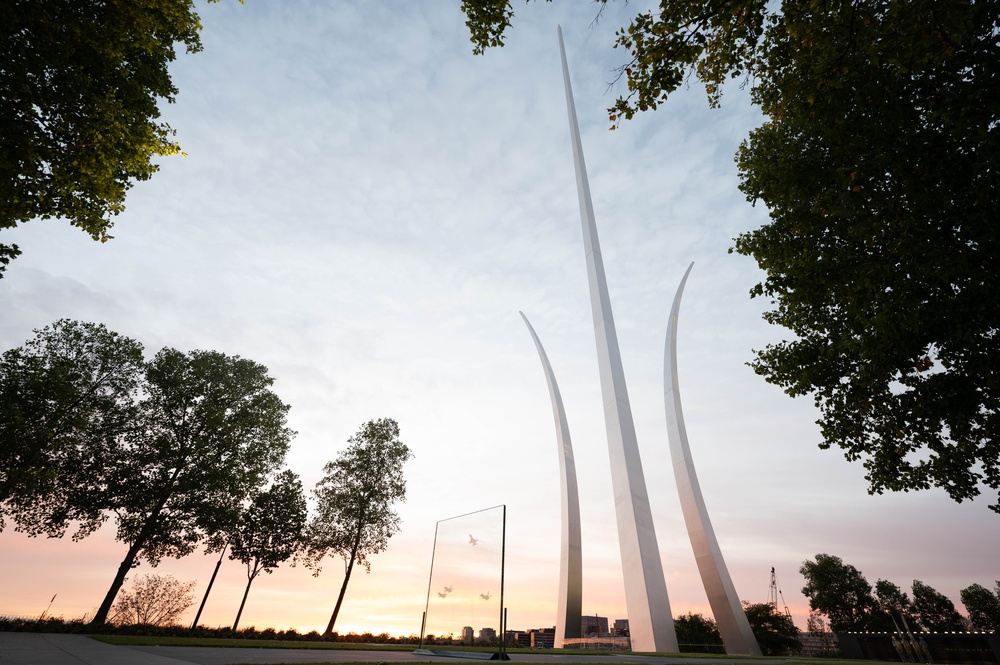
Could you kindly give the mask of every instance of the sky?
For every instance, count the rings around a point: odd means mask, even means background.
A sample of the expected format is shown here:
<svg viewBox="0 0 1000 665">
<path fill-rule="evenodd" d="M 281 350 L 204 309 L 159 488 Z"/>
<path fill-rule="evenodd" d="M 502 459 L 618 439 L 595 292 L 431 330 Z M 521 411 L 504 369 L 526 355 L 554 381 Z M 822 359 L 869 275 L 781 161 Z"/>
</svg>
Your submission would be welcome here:
<svg viewBox="0 0 1000 665">
<path fill-rule="evenodd" d="M 296 435 L 286 462 L 310 488 L 365 421 L 393 417 L 415 458 L 406 465 L 407 500 L 398 506 L 402 530 L 351 579 L 336 630 L 418 635 L 428 593 L 436 523 L 497 505 L 506 505 L 505 601 L 512 630 L 554 626 L 559 558 L 559 469 L 552 413 L 540 361 L 518 311 L 524 311 L 544 345 L 561 389 L 574 447 L 581 494 L 584 613 L 619 619 L 626 614 L 596 353 L 556 31 L 563 29 L 612 305 L 672 611 L 711 614 L 687 536 L 670 464 L 663 401 L 663 349 L 670 304 L 685 268 L 694 261 L 678 320 L 678 367 L 684 416 L 701 488 L 735 587 L 744 601 L 767 602 L 771 567 L 795 622 L 804 629 L 808 611 L 799 566 L 819 553 L 834 554 L 860 569 L 870 582 L 885 578 L 907 589 L 918 578 L 959 603 L 959 590 L 975 582 L 991 588 L 999 577 L 1000 521 L 983 498 L 957 505 L 940 491 L 869 496 L 861 465 L 819 447 L 818 412 L 809 397 L 792 399 L 748 368 L 754 351 L 787 336 L 760 318 L 770 303 L 747 295 L 763 276 L 752 259 L 729 253 L 734 236 L 767 223 L 767 209 L 744 200 L 733 158 L 740 143 L 761 120 L 745 89 L 727 86 L 721 109 L 709 109 L 702 86 L 692 83 L 659 108 L 610 131 L 606 110 L 624 90 L 614 76 L 625 55 L 612 48 L 614 32 L 649 3 L 610 3 L 597 21 L 598 6 L 581 3 L 517 3 L 506 46 L 475 57 L 458 2 L 227 2 L 199 6 L 204 52 L 180 55 L 170 69 L 180 94 L 162 110 L 187 156 L 164 158 L 152 180 L 135 184 L 105 245 L 60 220 L 35 221 L 3 234 L 24 251 L 0 280 L 0 351 L 20 345 L 58 318 L 94 321 L 142 342 L 149 356 L 164 347 L 219 350 L 267 365 Z M 81 542 L 27 538 L 9 528 L 0 535 L 0 614 L 35 615 L 45 610 L 68 619 L 94 614 L 125 554 L 111 523 Z M 329 559 L 320 576 L 289 565 L 254 581 L 240 625 L 323 630 L 344 577 L 341 562 Z M 226 560 L 201 618 L 207 626 L 231 625 L 247 578 L 241 563 Z M 199 602 L 217 558 L 198 553 L 135 569 L 129 579 L 152 571 L 195 582 Z"/>
</svg>

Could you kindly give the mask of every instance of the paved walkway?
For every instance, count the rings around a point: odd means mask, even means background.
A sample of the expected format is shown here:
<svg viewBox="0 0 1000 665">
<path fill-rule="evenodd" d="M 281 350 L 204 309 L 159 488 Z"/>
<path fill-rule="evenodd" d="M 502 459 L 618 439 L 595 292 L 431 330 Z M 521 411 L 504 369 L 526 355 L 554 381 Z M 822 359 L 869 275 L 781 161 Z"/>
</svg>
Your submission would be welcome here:
<svg viewBox="0 0 1000 665">
<path fill-rule="evenodd" d="M 483 660 L 422 655 L 407 651 L 387 651 L 296 649 L 130 646 L 114 646 L 80 635 L 35 633 L 0 632 L 0 665 L 213 665 L 293 663 L 335 663 L 358 662 L 385 663 L 468 663 Z M 512 662 L 550 663 L 554 665 L 573 663 L 613 663 L 617 665 L 703 665 L 776 663 L 772 660 L 709 658 L 657 657 L 627 654 L 610 656 L 583 656 L 553 653 L 541 654 L 512 654 Z"/>
<path fill-rule="evenodd" d="M 108 645 L 81 635 L 34 633 L 0 632 L 0 665 L 184 665 L 185 661 L 150 653 L 138 652 L 130 648 Z"/>
</svg>

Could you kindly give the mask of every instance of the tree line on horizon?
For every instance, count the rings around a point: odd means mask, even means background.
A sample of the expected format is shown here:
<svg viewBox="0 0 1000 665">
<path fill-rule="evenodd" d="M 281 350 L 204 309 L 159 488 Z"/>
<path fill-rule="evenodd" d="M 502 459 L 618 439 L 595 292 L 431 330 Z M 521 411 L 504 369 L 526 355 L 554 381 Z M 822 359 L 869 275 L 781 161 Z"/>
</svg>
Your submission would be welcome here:
<svg viewBox="0 0 1000 665">
<path fill-rule="evenodd" d="M 801 647 L 799 637 L 800 631 L 790 616 L 780 611 L 771 603 L 751 603 L 743 600 L 743 609 L 752 632 L 764 656 L 782 656 L 797 654 Z M 678 642 L 684 652 L 724 652 L 722 637 L 715 620 L 700 613 L 689 612 L 673 619 Z"/>
<path fill-rule="evenodd" d="M 388 632 L 374 633 L 369 631 L 340 633 L 336 631 L 326 636 L 315 630 L 302 633 L 295 628 L 277 629 L 273 627 L 261 628 L 254 626 L 241 627 L 234 631 L 231 626 L 208 627 L 202 624 L 195 627 L 174 623 L 147 624 L 124 622 L 116 624 L 109 622 L 100 626 L 94 626 L 86 622 L 85 618 L 66 619 L 62 617 L 27 618 L 0 615 L 0 631 L 142 636 L 212 638 L 256 640 L 320 641 L 329 642 L 405 644 L 419 643 L 419 635 L 392 635 Z"/>
<path fill-rule="evenodd" d="M 332 634 L 355 564 L 370 570 L 370 555 L 383 551 L 401 524 L 392 505 L 405 499 L 404 464 L 413 454 L 399 439 L 399 424 L 387 417 L 365 423 L 336 458 L 323 466 L 323 475 L 311 493 L 315 509 L 309 518 L 305 493 L 299 475 L 283 466 L 294 432 L 286 426 L 288 407 L 271 389 L 273 381 L 263 364 L 214 351 L 163 349 L 147 360 L 141 343 L 96 324 L 63 319 L 36 331 L 34 338 L 0 356 L 0 532 L 11 520 L 16 530 L 37 537 L 84 539 L 114 517 L 117 539 L 128 548 L 90 625 L 107 623 L 128 573 L 144 561 L 155 568 L 165 557 L 182 558 L 200 547 L 245 564 L 248 582 L 232 629 L 237 629 L 251 586 L 261 573 L 269 573 L 293 557 L 319 575 L 325 557 L 340 557 L 346 563 L 344 580 L 325 634 Z"/>
<path fill-rule="evenodd" d="M 1000 631 L 1000 579 L 992 591 L 977 582 L 959 591 L 968 616 L 959 613 L 952 600 L 929 585 L 915 578 L 911 586 L 912 596 L 891 581 L 880 579 L 872 586 L 857 568 L 830 554 L 821 553 L 803 563 L 799 571 L 807 581 L 801 592 L 808 598 L 811 611 L 810 630 L 823 630 L 825 618 L 832 632 L 961 632 L 973 630 Z"/>
<path fill-rule="evenodd" d="M 872 586 L 858 569 L 835 556 L 821 553 L 803 563 L 799 571 L 807 581 L 801 592 L 808 598 L 811 612 L 806 624 L 809 633 L 840 632 L 941 632 L 1000 631 L 1000 579 L 993 591 L 976 582 L 962 589 L 959 594 L 968 616 L 962 616 L 948 597 L 919 580 L 912 580 L 912 596 L 891 581 L 880 579 Z M 768 603 L 744 603 L 744 611 L 764 656 L 794 655 L 799 648 L 799 631 L 789 616 Z M 675 619 L 678 641 L 693 650 L 699 647 L 721 645 L 722 641 L 714 619 L 690 612 Z M 829 642 L 830 649 L 835 651 L 835 643 Z"/>
</svg>

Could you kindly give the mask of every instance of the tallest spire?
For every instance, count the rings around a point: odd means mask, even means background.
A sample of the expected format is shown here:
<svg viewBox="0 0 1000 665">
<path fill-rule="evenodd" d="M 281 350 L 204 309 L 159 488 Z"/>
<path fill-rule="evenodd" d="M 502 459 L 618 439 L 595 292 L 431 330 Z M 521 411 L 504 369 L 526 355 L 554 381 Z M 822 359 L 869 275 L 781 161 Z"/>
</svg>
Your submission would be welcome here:
<svg viewBox="0 0 1000 665">
<path fill-rule="evenodd" d="M 558 33 L 586 257 L 614 494 L 632 649 L 639 652 L 676 652 L 678 648 L 638 447 L 606 281 L 573 97 L 561 28 Z"/>
</svg>

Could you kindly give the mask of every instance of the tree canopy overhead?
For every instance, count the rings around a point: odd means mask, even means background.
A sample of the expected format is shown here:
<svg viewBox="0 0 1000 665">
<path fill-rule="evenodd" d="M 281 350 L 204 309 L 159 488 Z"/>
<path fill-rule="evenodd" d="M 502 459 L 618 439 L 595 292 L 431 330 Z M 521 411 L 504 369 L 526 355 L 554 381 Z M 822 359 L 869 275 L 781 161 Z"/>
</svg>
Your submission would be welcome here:
<svg viewBox="0 0 1000 665">
<path fill-rule="evenodd" d="M 0 7 L 0 231 L 35 219 L 64 218 L 97 240 L 107 241 L 113 217 L 123 211 L 126 193 L 136 181 L 148 180 L 157 169 L 155 157 L 179 153 L 172 128 L 160 121 L 159 102 L 172 102 L 177 91 L 167 70 L 180 43 L 191 53 L 199 51 L 201 25 L 192 0 L 147 0 L 143 2 L 78 2 L 74 0 L 9 0 Z M 7 263 L 19 253 L 16 245 L 0 244 L 0 278 Z"/>
<path fill-rule="evenodd" d="M 767 120 L 745 140 L 737 155 L 742 190 L 751 202 L 761 201 L 770 211 L 771 223 L 737 237 L 734 251 L 753 257 L 766 274 L 750 295 L 769 299 L 774 307 L 764 318 L 791 331 L 795 338 L 758 350 L 753 369 L 792 396 L 812 395 L 819 409 L 823 448 L 841 447 L 849 460 L 863 462 L 871 493 L 943 488 L 956 502 L 974 498 L 986 488 L 996 492 L 991 509 L 1000 511 L 1000 233 L 995 214 L 1000 205 L 1000 0 L 873 0 L 787 0 L 778 4 L 757 0 L 661 0 L 658 11 L 643 11 L 616 34 L 628 90 L 608 111 L 613 125 L 641 111 L 654 109 L 692 77 L 704 82 L 710 105 L 719 104 L 724 81 L 745 81 Z M 464 0 L 475 51 L 502 44 L 513 13 L 509 1 Z"/>
</svg>

